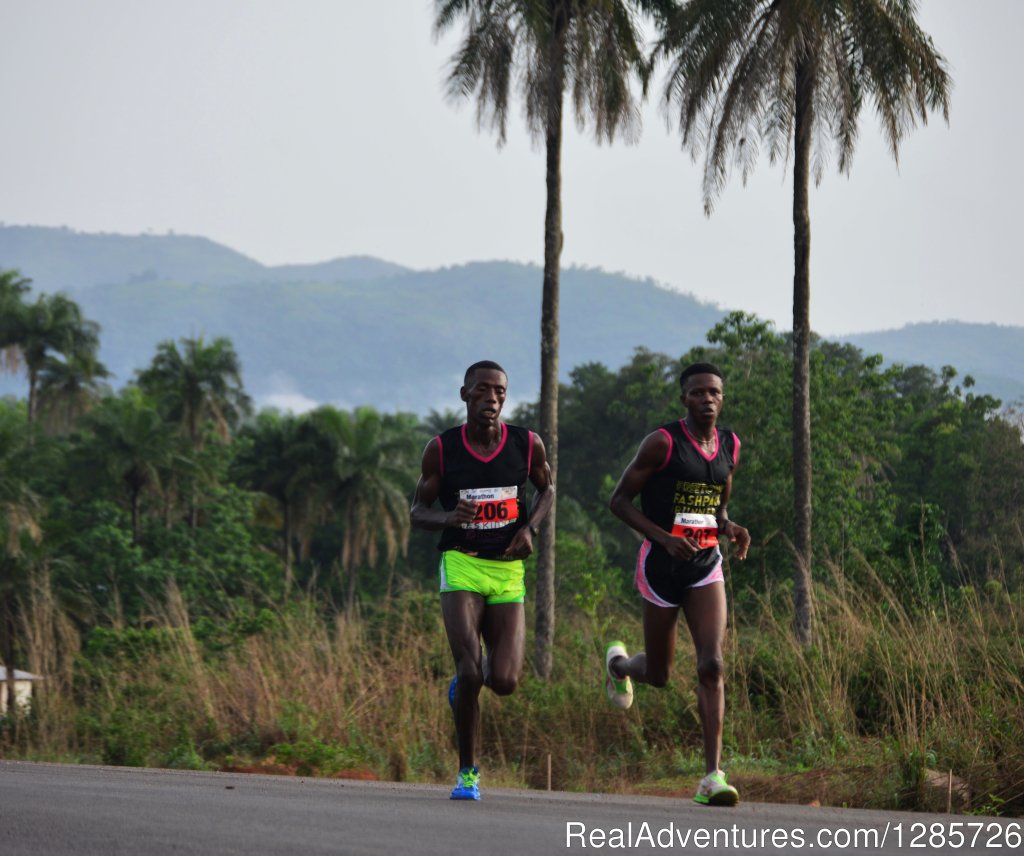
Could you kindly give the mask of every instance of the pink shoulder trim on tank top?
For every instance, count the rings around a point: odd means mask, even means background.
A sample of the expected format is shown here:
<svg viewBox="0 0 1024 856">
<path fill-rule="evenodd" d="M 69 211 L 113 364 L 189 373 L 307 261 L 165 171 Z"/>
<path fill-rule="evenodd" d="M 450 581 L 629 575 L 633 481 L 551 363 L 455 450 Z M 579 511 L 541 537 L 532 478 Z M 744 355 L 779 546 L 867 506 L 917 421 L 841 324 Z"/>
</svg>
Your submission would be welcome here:
<svg viewBox="0 0 1024 856">
<path fill-rule="evenodd" d="M 659 472 L 663 470 L 668 466 L 671 456 L 673 448 L 673 440 L 671 434 L 664 428 L 657 429 L 667 437 L 669 443 L 665 458 L 662 464 L 656 471 Z"/>
</svg>

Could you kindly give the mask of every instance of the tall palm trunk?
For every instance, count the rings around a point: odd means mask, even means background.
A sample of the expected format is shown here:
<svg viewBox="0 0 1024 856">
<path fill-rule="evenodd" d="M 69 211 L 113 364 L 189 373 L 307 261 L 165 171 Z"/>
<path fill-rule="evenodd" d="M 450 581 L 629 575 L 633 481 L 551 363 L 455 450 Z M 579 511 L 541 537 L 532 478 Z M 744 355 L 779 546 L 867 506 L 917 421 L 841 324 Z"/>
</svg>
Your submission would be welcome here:
<svg viewBox="0 0 1024 856">
<path fill-rule="evenodd" d="M 130 488 L 131 521 L 132 531 L 132 546 L 138 546 L 140 541 L 140 523 L 141 485 L 132 484 Z"/>
<path fill-rule="evenodd" d="M 541 367 L 540 424 L 553 483 L 557 481 L 558 444 L 559 296 L 560 253 L 562 248 L 561 183 L 560 165 L 562 134 L 562 111 L 565 81 L 565 38 L 568 22 L 562 4 L 553 2 L 553 35 L 550 48 L 550 66 L 546 126 L 546 198 L 543 289 L 541 323 Z M 553 505 L 541 534 L 538 552 L 535 631 L 535 671 L 545 680 L 551 676 L 555 618 L 556 512 Z"/>
<path fill-rule="evenodd" d="M 29 381 L 28 414 L 28 420 L 30 424 L 34 424 L 37 418 L 38 404 L 38 373 L 30 368 L 28 375 Z"/>
<path fill-rule="evenodd" d="M 291 505 L 286 499 L 283 503 L 283 553 L 284 575 L 284 599 L 287 600 L 290 595 L 290 591 L 293 581 L 292 558 L 292 550 L 291 546 L 292 538 Z"/>
<path fill-rule="evenodd" d="M 344 613 L 346 623 L 350 623 L 354 617 L 357 585 L 357 559 L 359 552 L 357 547 L 358 531 L 355 509 L 356 499 L 350 498 L 343 503 L 341 517 L 344 528 L 342 549 L 339 562 L 345 578 L 345 590 Z"/>
<path fill-rule="evenodd" d="M 812 642 L 812 600 L 811 577 L 812 541 L 812 471 L 810 397 L 810 223 L 808 202 L 811 135 L 813 120 L 813 71 L 810 59 L 802 58 L 796 61 L 793 220 L 794 226 L 793 343 L 793 393 L 792 416 L 794 494 L 794 631 L 798 641 L 806 645 Z"/>
<path fill-rule="evenodd" d="M 202 449 L 202 438 L 197 407 L 191 407 L 188 419 L 188 429 L 192 447 L 197 456 Z M 198 509 L 199 495 L 194 472 L 190 481 L 190 493 L 188 519 L 189 530 L 195 530 L 198 526 Z"/>
<path fill-rule="evenodd" d="M 6 696 L 6 707 L 7 715 L 13 723 L 17 721 L 16 697 L 14 657 L 14 623 L 13 595 L 9 593 L 4 595 L 0 612 L 0 618 L 3 634 L 0 655 L 3 664 L 6 668 L 6 680 L 3 690 Z"/>
</svg>

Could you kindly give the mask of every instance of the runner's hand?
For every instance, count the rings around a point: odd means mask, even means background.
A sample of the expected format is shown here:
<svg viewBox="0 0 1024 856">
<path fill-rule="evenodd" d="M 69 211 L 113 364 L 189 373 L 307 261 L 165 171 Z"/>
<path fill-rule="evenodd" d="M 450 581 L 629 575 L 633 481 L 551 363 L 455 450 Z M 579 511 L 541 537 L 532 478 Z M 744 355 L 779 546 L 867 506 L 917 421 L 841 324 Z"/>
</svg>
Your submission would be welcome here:
<svg viewBox="0 0 1024 856">
<path fill-rule="evenodd" d="M 457 527 L 471 522 L 475 519 L 478 508 L 478 503 L 474 501 L 460 498 L 454 510 L 449 513 L 446 525 L 448 527 Z"/>
<path fill-rule="evenodd" d="M 689 561 L 700 549 L 699 545 L 693 539 L 686 537 L 677 537 L 666 533 L 665 537 L 661 540 L 661 545 L 673 560 L 681 562 Z"/>
<path fill-rule="evenodd" d="M 731 542 L 737 545 L 737 550 L 736 559 L 743 560 L 747 557 L 747 553 L 751 542 L 751 538 L 747 529 L 729 520 L 721 533 Z"/>
<path fill-rule="evenodd" d="M 528 526 L 524 526 L 516 532 L 503 556 L 513 559 L 524 559 L 533 553 L 533 537 Z"/>
</svg>

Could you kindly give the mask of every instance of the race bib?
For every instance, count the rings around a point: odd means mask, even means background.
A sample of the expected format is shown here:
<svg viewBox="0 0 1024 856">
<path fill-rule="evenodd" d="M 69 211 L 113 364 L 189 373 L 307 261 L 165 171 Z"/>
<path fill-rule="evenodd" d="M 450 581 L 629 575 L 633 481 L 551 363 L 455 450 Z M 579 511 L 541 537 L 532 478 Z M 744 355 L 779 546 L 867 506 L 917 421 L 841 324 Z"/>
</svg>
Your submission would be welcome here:
<svg viewBox="0 0 1024 856">
<path fill-rule="evenodd" d="M 459 490 L 460 499 L 470 500 L 478 503 L 477 513 L 473 521 L 461 525 L 465 529 L 497 529 L 505 527 L 519 518 L 518 486 L 503 487 L 473 488 Z"/>
<path fill-rule="evenodd" d="M 672 535 L 678 537 L 686 537 L 695 541 L 700 549 L 704 549 L 716 546 L 719 542 L 717 536 L 718 526 L 716 516 L 708 514 L 676 513 L 672 529 Z"/>
</svg>

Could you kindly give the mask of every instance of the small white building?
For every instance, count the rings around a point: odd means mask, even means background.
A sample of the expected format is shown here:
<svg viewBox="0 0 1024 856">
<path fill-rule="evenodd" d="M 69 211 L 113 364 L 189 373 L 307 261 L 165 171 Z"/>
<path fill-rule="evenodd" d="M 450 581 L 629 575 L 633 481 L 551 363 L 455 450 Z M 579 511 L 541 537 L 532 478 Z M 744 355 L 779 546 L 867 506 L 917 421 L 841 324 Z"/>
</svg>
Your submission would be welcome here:
<svg viewBox="0 0 1024 856">
<path fill-rule="evenodd" d="M 31 700 L 34 682 L 43 681 L 42 677 L 23 671 L 14 669 L 14 685 L 16 704 L 20 707 L 27 707 Z M 5 666 L 0 665 L 0 715 L 6 714 L 8 697 L 7 682 L 7 670 Z"/>
</svg>

